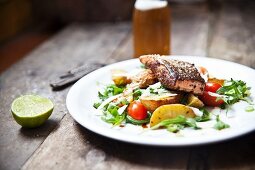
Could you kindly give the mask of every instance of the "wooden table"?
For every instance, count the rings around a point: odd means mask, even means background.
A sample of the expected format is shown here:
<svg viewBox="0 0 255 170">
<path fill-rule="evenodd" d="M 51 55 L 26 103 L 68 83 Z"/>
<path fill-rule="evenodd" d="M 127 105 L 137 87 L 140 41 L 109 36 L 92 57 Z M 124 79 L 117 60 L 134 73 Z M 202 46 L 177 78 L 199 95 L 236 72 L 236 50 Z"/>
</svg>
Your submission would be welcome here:
<svg viewBox="0 0 255 170">
<path fill-rule="evenodd" d="M 100 62 L 110 63 L 132 58 L 132 42 L 131 23 L 103 23 L 99 24 L 72 24 L 28 55 L 21 61 L 14 65 L 0 76 L 0 169 L 35 169 L 39 170 L 50 169 L 165 169 L 255 169 L 255 132 L 236 139 L 214 144 L 192 147 L 160 147 L 144 146 L 125 143 L 109 139 L 93 133 L 77 124 L 72 118 L 66 109 L 65 100 L 68 90 L 53 92 L 49 86 L 49 82 L 67 70 L 87 63 Z M 172 27 L 172 54 L 182 54 L 206 56 L 224 59 L 236 62 L 255 68 L 255 19 L 255 3 L 250 1 L 235 1 L 230 3 L 212 4 L 203 4 L 187 6 L 173 6 Z M 34 129 L 24 129 L 15 123 L 10 113 L 10 104 L 17 96 L 29 93 L 35 93 L 51 98 L 55 104 L 55 110 L 44 126 Z"/>
</svg>

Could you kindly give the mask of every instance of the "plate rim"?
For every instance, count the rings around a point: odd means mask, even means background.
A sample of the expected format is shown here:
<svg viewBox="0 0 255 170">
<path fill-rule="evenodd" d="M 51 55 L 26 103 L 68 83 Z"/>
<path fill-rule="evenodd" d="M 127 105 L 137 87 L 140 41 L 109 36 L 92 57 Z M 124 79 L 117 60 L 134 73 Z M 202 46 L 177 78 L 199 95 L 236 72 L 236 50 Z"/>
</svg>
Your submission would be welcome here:
<svg viewBox="0 0 255 170">
<path fill-rule="evenodd" d="M 172 146 L 176 147 L 180 146 L 188 146 L 203 145 L 221 142 L 243 136 L 254 131 L 255 129 L 255 125 L 253 129 L 252 128 L 243 132 L 235 133 L 232 135 L 223 136 L 212 139 L 210 138 L 209 140 L 205 138 L 201 141 L 190 142 L 186 143 L 187 142 L 179 143 L 173 143 L 151 142 L 153 141 L 147 142 L 136 140 L 131 139 L 133 138 L 126 138 L 124 139 L 114 135 L 110 134 L 103 133 L 97 129 L 95 128 L 91 128 L 91 126 L 89 125 L 85 125 L 73 112 L 73 108 L 72 108 L 70 103 L 72 92 L 79 83 L 80 82 L 88 76 L 95 73 L 113 66 L 136 60 L 138 60 L 138 58 L 133 58 L 135 59 L 131 59 L 118 62 L 105 66 L 94 71 L 86 75 L 76 82 L 69 90 L 67 94 L 66 101 L 66 106 L 68 111 L 74 120 L 84 127 L 90 131 L 107 138 L 128 143 L 143 145 L 156 146 L 167 146 L 171 147 Z M 211 60 L 219 62 L 228 62 L 226 63 L 237 65 L 246 69 L 254 72 L 255 70 L 247 66 L 237 63 L 230 61 L 214 58 L 202 56 L 182 55 L 167 55 L 167 57 L 178 58 L 191 58 L 197 60 L 198 57 L 202 58 L 206 60 Z M 106 130 L 109 131 L 109 129 Z"/>
</svg>

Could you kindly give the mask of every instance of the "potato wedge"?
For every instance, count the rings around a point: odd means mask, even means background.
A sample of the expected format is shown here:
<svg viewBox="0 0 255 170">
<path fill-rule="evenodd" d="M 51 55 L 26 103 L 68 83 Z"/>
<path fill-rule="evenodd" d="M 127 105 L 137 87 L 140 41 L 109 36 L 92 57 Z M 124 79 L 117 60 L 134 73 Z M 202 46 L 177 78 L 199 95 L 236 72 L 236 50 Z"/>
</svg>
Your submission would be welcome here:
<svg viewBox="0 0 255 170">
<path fill-rule="evenodd" d="M 198 97 L 193 94 L 190 93 L 188 96 L 187 103 L 187 105 L 193 107 L 200 108 L 204 106 L 204 104 Z"/>
<path fill-rule="evenodd" d="M 114 80 L 115 85 L 119 86 L 124 85 L 131 83 L 131 80 L 128 75 L 126 71 L 122 70 L 111 70 L 112 78 L 113 82 Z"/>
<path fill-rule="evenodd" d="M 152 127 L 164 120 L 174 118 L 180 115 L 184 115 L 183 116 L 192 118 L 196 116 L 194 112 L 190 107 L 180 104 L 170 104 L 168 105 L 163 105 L 156 109 L 153 113 L 150 120 L 150 127 Z"/>
<path fill-rule="evenodd" d="M 153 112 L 159 107 L 163 105 L 170 104 L 172 104 L 179 103 L 182 96 L 181 94 L 177 94 L 172 96 L 170 96 L 166 94 L 167 95 L 157 95 L 145 96 L 141 96 L 140 99 L 141 103 L 145 106 L 148 111 Z"/>
</svg>

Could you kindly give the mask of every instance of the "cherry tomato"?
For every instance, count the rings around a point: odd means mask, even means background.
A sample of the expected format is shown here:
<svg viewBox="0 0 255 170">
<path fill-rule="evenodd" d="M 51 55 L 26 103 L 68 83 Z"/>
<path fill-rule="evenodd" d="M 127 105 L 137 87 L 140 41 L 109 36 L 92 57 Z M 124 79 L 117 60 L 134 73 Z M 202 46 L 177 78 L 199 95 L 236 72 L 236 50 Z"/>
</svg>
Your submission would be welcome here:
<svg viewBox="0 0 255 170">
<path fill-rule="evenodd" d="M 127 107 L 128 115 L 132 117 L 134 119 L 138 120 L 142 120 L 146 118 L 147 118 L 148 114 L 147 116 L 147 111 L 144 105 L 142 104 L 140 103 L 142 102 L 137 101 L 133 101 L 128 107 L 128 109 Z"/>
<path fill-rule="evenodd" d="M 217 97 L 215 96 L 213 96 L 209 93 L 211 92 L 206 91 L 205 90 L 203 94 L 200 98 L 206 106 L 212 106 L 216 107 L 221 105 L 225 102 L 221 99 L 217 100 Z"/>
<path fill-rule="evenodd" d="M 220 84 L 211 82 L 207 82 L 205 87 L 205 91 L 207 91 L 211 92 L 216 93 L 217 90 L 222 87 Z"/>
<path fill-rule="evenodd" d="M 221 86 L 221 85 L 217 83 L 207 82 L 205 88 L 205 90 L 202 96 L 200 96 L 200 98 L 206 106 L 212 106 L 216 107 L 221 105 L 225 102 L 221 99 L 217 100 L 217 96 L 214 96 L 213 94 L 215 93 L 217 95 L 216 92 Z"/>
</svg>

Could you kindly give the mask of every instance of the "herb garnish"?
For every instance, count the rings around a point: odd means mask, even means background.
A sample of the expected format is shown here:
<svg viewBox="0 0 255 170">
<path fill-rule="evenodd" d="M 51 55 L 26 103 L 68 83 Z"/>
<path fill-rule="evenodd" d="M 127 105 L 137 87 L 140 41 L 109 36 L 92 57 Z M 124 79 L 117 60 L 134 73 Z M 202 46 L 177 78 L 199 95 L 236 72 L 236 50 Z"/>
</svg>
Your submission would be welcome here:
<svg viewBox="0 0 255 170">
<path fill-rule="evenodd" d="M 214 126 L 215 129 L 220 130 L 227 128 L 231 127 L 230 126 L 222 121 L 220 119 L 218 114 L 216 117 L 216 124 Z"/>
<path fill-rule="evenodd" d="M 135 125 L 140 125 L 148 123 L 150 121 L 151 113 L 147 112 L 148 115 L 146 119 L 142 120 L 137 120 L 128 115 L 126 117 L 126 121 L 127 123 L 131 123 Z"/>
<path fill-rule="evenodd" d="M 226 106 L 227 105 L 232 105 L 237 102 L 241 100 L 245 101 L 250 104 L 251 104 L 251 101 L 246 98 L 250 95 L 250 91 L 249 91 L 251 88 L 247 86 L 245 82 L 241 80 L 236 80 L 230 79 L 232 80 L 226 80 L 223 85 L 220 89 L 218 89 L 216 93 L 217 93 L 224 96 L 222 98 L 224 101 Z"/>
<path fill-rule="evenodd" d="M 102 103 L 103 102 L 95 102 L 93 105 L 93 107 L 97 109 Z"/>
<path fill-rule="evenodd" d="M 103 89 L 105 90 L 101 92 L 99 90 L 98 95 L 99 100 L 94 103 L 93 106 L 93 107 L 97 109 L 102 103 L 105 100 L 112 96 L 114 96 L 123 92 L 125 88 L 125 86 L 117 86 L 113 84 L 111 84 L 107 86 Z"/>
<path fill-rule="evenodd" d="M 138 100 L 142 94 L 142 90 L 139 88 L 138 88 L 134 90 L 133 93 L 133 98 L 134 100 Z"/>
<path fill-rule="evenodd" d="M 120 107 L 113 103 L 109 103 L 111 104 L 108 104 L 103 112 L 103 116 L 101 117 L 105 122 L 110 123 L 114 125 L 118 125 L 121 124 L 122 121 L 125 120 L 126 115 L 125 108 L 123 112 L 124 113 L 120 113 L 117 111 L 121 108 Z"/>
<path fill-rule="evenodd" d="M 185 126 L 181 124 L 171 124 L 167 126 L 167 130 L 170 132 L 176 133 L 181 130 L 184 129 Z"/>
<path fill-rule="evenodd" d="M 168 131 L 176 133 L 177 132 L 185 127 L 191 127 L 195 129 L 200 129 L 197 125 L 195 119 L 189 118 L 184 117 L 186 116 L 180 115 L 176 117 L 171 119 L 167 119 L 162 121 L 156 125 L 150 128 L 153 129 L 151 130 L 157 129 L 161 127 L 163 127 L 167 128 Z"/>
<path fill-rule="evenodd" d="M 120 108 L 128 105 L 128 101 L 125 99 L 119 101 L 114 103 L 112 102 L 104 106 L 102 111 L 103 113 L 102 117 L 101 117 L 105 122 L 110 123 L 114 125 L 119 125 L 124 119 L 125 121 L 126 114 L 125 110 L 127 109 L 125 108 L 120 109 L 123 110 L 122 113 L 119 113 Z M 102 92 L 98 92 L 98 96 L 100 100 L 94 103 L 93 106 L 97 109 L 102 103 L 104 101 L 110 97 L 113 96 L 117 95 L 123 92 L 125 88 L 124 86 L 117 86 L 113 84 L 106 86 Z"/>
<path fill-rule="evenodd" d="M 103 92 L 98 92 L 98 97 L 103 101 L 108 98 L 115 95 L 119 94 L 123 92 L 125 88 L 125 86 L 117 86 L 113 84 L 106 86 Z"/>
<path fill-rule="evenodd" d="M 159 81 L 158 83 L 151 85 L 146 89 L 148 89 L 150 94 L 158 95 L 166 93 L 167 93 L 171 92 L 165 88 L 164 87 Z"/>
<path fill-rule="evenodd" d="M 245 110 L 247 112 L 253 112 L 255 110 L 254 107 L 255 106 L 250 105 L 246 107 Z"/>
<path fill-rule="evenodd" d="M 199 110 L 204 114 L 201 116 L 194 117 L 196 118 L 194 119 L 198 122 L 203 122 L 207 121 L 211 119 L 210 116 L 210 112 L 204 108 L 200 108 Z"/>
</svg>

